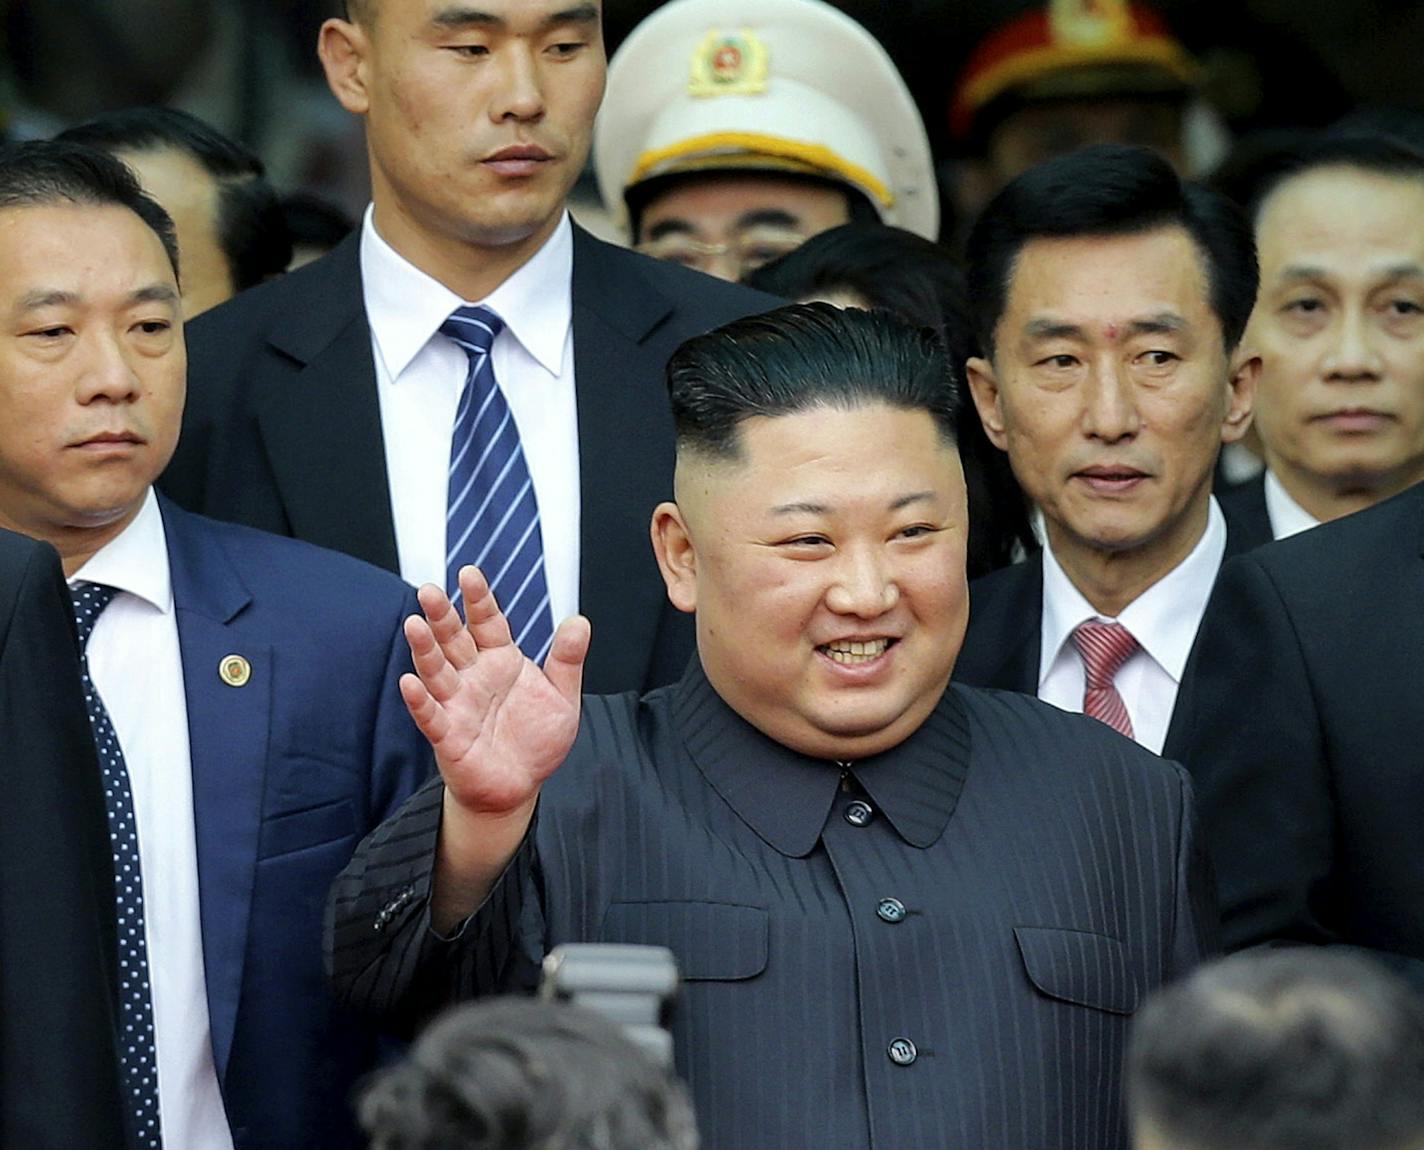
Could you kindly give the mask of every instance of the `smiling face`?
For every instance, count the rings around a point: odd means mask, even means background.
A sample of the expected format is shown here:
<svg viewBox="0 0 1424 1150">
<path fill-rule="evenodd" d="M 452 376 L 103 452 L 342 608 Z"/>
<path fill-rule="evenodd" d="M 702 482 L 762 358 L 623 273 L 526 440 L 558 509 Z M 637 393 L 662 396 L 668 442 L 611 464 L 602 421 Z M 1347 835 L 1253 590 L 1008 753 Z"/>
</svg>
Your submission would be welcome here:
<svg viewBox="0 0 1424 1150">
<path fill-rule="evenodd" d="M 1331 510 L 1331 498 L 1358 496 L 1367 504 L 1424 479 L 1424 181 L 1331 167 L 1289 179 L 1267 198 L 1256 224 L 1262 274 L 1261 290 L 1246 338 L 1262 356 L 1258 427 L 1270 468 L 1298 501 L 1322 519 L 1353 508 L 1347 505 Z"/>
<path fill-rule="evenodd" d="M 1213 469 L 1221 443 L 1238 439 L 1248 424 L 1256 361 L 1241 357 L 1234 368 L 1228 361 L 1199 253 L 1185 229 L 1170 227 L 1137 235 L 1030 240 L 1013 266 L 1006 306 L 995 332 L 994 360 L 972 359 L 968 367 L 975 401 L 990 439 L 1007 453 L 1019 482 L 1042 510 L 1054 553 L 1072 574 L 1075 556 L 1130 552 L 1163 575 L 1188 554 L 1205 529 Z"/>
<path fill-rule="evenodd" d="M 376 218 L 384 238 L 422 267 L 426 251 L 451 242 L 485 248 L 544 241 L 561 217 L 565 200 L 586 161 L 594 118 L 603 92 L 606 67 L 599 4 L 580 0 L 381 0 L 364 6 L 359 23 L 332 20 L 323 25 L 320 48 L 329 84 L 346 109 L 365 118 Z"/>
<path fill-rule="evenodd" d="M 66 555 L 75 551 L 75 539 L 87 539 L 89 553 L 121 531 L 140 508 L 149 487 L 167 463 L 176 445 L 184 396 L 186 366 L 177 284 L 160 239 L 138 216 L 124 207 L 64 204 L 0 209 L 0 470 L 0 525 L 52 542 Z"/>
<path fill-rule="evenodd" d="M 817 758 L 849 760 L 897 746 L 924 721 L 945 690 L 966 627 L 968 604 L 965 576 L 966 504 L 964 481 L 956 450 L 942 440 L 929 413 L 877 405 L 848 410 L 817 408 L 774 418 L 754 417 L 739 425 L 740 456 L 729 461 L 685 453 L 677 468 L 678 503 L 659 506 L 653 525 L 654 543 L 673 604 L 696 615 L 699 654 L 709 679 L 723 699 L 748 721 L 781 744 Z"/>
</svg>

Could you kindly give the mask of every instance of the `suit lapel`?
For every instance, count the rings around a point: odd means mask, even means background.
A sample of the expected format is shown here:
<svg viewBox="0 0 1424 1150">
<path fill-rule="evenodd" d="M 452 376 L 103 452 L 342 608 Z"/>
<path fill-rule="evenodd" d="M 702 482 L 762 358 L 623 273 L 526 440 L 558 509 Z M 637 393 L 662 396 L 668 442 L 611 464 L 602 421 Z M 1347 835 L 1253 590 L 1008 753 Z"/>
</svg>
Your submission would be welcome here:
<svg viewBox="0 0 1424 1150">
<path fill-rule="evenodd" d="M 200 919 L 213 1052 L 219 1080 L 225 1077 L 239 1003 L 260 828 L 272 687 L 271 647 L 245 642 L 232 622 L 252 599 L 218 544 L 208 536 L 205 522 L 164 501 L 162 506 L 170 560 L 187 706 L 200 898 Z M 242 655 L 251 669 L 244 686 L 229 686 L 218 671 L 221 663 L 231 655 Z"/>
<path fill-rule="evenodd" d="M 258 425 L 293 532 L 299 538 L 352 555 L 395 572 L 399 569 L 373 358 L 360 275 L 358 230 L 322 261 L 323 278 L 304 285 L 301 308 L 290 315 L 286 325 L 269 333 L 271 348 L 297 365 L 297 375 L 266 373 L 259 381 L 255 398 Z"/>
<path fill-rule="evenodd" d="M 669 499 L 674 455 L 671 415 L 663 383 L 665 359 L 660 350 L 646 346 L 646 338 L 673 308 L 640 274 L 633 259 L 574 227 L 573 326 L 581 480 L 580 607 L 597 628 L 586 671 L 586 682 L 643 682 L 666 594 L 650 555 L 649 526 L 653 504 L 648 502 L 649 476 L 665 476 Z"/>
<path fill-rule="evenodd" d="M 1042 559 L 1040 555 L 1031 555 L 1026 560 L 988 578 L 997 578 L 1000 582 L 997 594 L 986 603 L 983 616 L 974 620 L 975 630 L 993 643 L 992 647 L 982 642 L 976 644 L 975 664 L 964 669 L 962 680 L 974 685 L 1036 695 L 1038 687 L 1043 605 Z M 971 619 L 975 613 L 974 589 L 971 585 Z"/>
</svg>

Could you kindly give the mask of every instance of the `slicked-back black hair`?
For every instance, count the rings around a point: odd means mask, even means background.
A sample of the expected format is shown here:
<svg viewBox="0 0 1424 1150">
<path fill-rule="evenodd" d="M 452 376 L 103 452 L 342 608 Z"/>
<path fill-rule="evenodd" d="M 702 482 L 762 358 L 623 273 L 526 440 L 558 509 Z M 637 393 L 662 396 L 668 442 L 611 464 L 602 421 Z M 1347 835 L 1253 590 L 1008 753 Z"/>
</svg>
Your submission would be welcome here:
<svg viewBox="0 0 1424 1150">
<path fill-rule="evenodd" d="M 1253 172 L 1252 185 L 1247 203 L 1251 219 L 1258 224 L 1265 201 L 1286 182 L 1315 171 L 1344 168 L 1382 176 L 1413 180 L 1424 184 L 1424 152 L 1397 136 L 1344 128 L 1304 139 L 1261 158 Z"/>
<path fill-rule="evenodd" d="M 75 144 L 52 141 L 30 141 L 0 147 L 0 209 L 64 204 L 124 207 L 134 212 L 160 239 L 177 278 L 179 274 L 179 255 L 173 222 L 166 211 L 143 192 L 133 171 L 105 152 Z"/>
<path fill-rule="evenodd" d="M 1198 184 L 1183 182 L 1167 162 L 1148 148 L 1101 144 L 1043 162 L 1011 181 L 988 205 L 973 228 L 968 241 L 968 284 L 977 335 L 986 354 L 994 353 L 994 334 L 1005 307 L 1018 254 L 1031 239 L 1135 235 L 1175 226 L 1185 229 L 1201 255 L 1212 309 L 1220 324 L 1226 349 L 1233 349 L 1239 342 L 1254 305 L 1259 277 L 1252 229 L 1241 209 L 1221 194 Z"/>
<path fill-rule="evenodd" d="M 686 342 L 670 357 L 667 374 L 679 448 L 728 459 L 740 455 L 739 425 L 753 416 L 776 417 L 819 408 L 850 410 L 877 404 L 929 413 L 946 443 L 956 443 L 959 402 L 946 353 L 934 331 L 917 328 L 888 313 L 839 308 L 823 303 L 795 304 L 761 315 L 742 319 Z"/>
<path fill-rule="evenodd" d="M 255 154 L 198 118 L 180 110 L 159 106 L 141 106 L 108 113 L 61 132 L 57 140 L 89 146 L 114 154 L 122 152 L 148 153 L 173 149 L 189 156 L 214 178 L 218 186 L 216 233 L 228 266 L 235 291 L 242 291 L 286 270 L 292 255 L 291 239 L 277 193 L 265 177 L 265 166 Z"/>
<path fill-rule="evenodd" d="M 1129 1090 L 1134 1118 L 1150 1126 L 1166 1145 L 1185 1150 L 1410 1150 L 1424 1143 L 1424 1003 L 1406 981 L 1354 952 L 1301 946 L 1290 950 L 1246 952 L 1204 967 L 1187 979 L 1152 996 L 1135 1019 L 1128 1057 Z"/>
</svg>

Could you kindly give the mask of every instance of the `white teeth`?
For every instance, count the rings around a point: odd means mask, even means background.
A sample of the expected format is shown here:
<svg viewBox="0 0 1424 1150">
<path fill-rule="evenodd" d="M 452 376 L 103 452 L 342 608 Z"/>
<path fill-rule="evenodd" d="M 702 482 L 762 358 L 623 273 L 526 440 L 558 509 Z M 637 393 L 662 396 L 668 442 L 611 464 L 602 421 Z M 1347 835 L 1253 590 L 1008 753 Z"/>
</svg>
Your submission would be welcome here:
<svg viewBox="0 0 1424 1150">
<path fill-rule="evenodd" d="M 826 645 L 822 648 L 832 660 L 843 665 L 856 665 L 872 661 L 884 654 L 890 644 L 888 638 L 869 641 L 837 641 Z"/>
</svg>

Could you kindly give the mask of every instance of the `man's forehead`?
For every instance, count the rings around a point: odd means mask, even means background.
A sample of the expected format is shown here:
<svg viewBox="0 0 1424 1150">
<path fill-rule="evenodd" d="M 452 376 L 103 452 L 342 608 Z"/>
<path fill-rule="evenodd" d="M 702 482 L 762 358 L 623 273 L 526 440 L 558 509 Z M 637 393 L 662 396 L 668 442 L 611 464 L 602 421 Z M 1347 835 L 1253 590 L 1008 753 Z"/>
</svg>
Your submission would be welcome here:
<svg viewBox="0 0 1424 1150">
<path fill-rule="evenodd" d="M 9 310 L 78 303 L 102 296 L 158 300 L 178 297 L 174 276 L 161 240 L 141 218 L 124 206 L 81 204 L 66 202 L 0 207 L 0 294 Z"/>
</svg>

